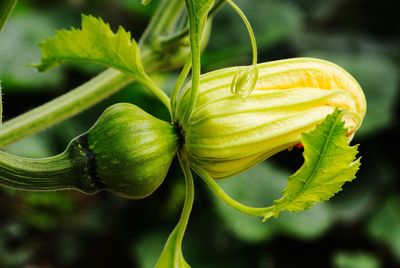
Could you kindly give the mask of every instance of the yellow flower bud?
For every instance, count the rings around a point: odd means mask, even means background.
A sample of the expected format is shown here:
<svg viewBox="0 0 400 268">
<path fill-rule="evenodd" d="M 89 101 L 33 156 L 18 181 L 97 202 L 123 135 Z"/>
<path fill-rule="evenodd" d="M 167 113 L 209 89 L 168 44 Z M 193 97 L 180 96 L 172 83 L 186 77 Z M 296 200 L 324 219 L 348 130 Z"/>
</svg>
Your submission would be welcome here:
<svg viewBox="0 0 400 268">
<path fill-rule="evenodd" d="M 233 78 L 237 72 L 237 67 L 223 69 L 202 75 L 197 102 L 190 121 L 186 125 L 182 118 L 188 103 L 190 90 L 190 83 L 184 88 L 178 98 L 175 110 L 177 124 L 180 126 L 184 142 L 182 149 L 192 166 L 203 168 L 214 178 L 223 178 L 236 174 L 253 166 L 280 151 L 292 147 L 300 142 L 301 134 L 313 130 L 317 124 L 336 109 L 346 111 L 343 119 L 350 138 L 360 126 L 366 111 L 366 101 L 362 89 L 353 77 L 337 65 L 326 61 L 308 58 L 298 58 L 258 64 L 258 77 L 254 89 L 248 97 L 242 98 L 231 92 Z"/>
</svg>

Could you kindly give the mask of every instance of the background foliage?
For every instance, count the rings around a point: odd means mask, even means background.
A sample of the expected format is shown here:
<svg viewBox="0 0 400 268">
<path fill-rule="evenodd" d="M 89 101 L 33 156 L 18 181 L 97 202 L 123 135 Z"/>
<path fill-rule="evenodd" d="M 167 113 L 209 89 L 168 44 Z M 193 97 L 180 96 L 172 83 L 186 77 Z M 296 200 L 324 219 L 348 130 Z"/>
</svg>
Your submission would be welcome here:
<svg viewBox="0 0 400 268">
<path fill-rule="evenodd" d="M 395 157 L 399 134 L 400 22 L 394 0 L 317 0 L 238 0 L 254 28 L 259 46 L 260 62 L 298 56 L 320 57 L 338 63 L 355 76 L 365 91 L 368 103 L 368 111 L 362 128 L 357 134 L 353 143 L 361 143 L 362 165 L 356 180 L 345 185 L 344 190 L 330 201 L 303 213 L 294 214 L 284 213 L 277 219 L 263 224 L 260 219 L 239 214 L 212 196 L 200 180 L 196 180 L 196 200 L 184 243 L 185 256 L 193 267 L 324 267 L 353 268 L 400 267 L 400 182 L 398 161 Z M 169 233 L 177 222 L 184 196 L 184 182 L 176 162 L 164 183 L 150 198 L 138 201 L 125 200 L 107 192 L 88 197 L 77 192 L 31 193 L 0 189 L 0 267 L 152 267 L 160 253 Z M 26 64 L 39 61 L 40 53 L 37 44 L 57 29 L 80 25 L 80 13 L 100 16 L 115 28 L 122 24 L 138 40 L 159 1 L 153 0 L 149 6 L 143 7 L 139 1 L 72 0 L 36 1 L 21 1 L 0 36 L 0 76 L 4 90 L 4 120 L 9 119 L 60 95 L 94 76 L 101 68 L 89 65 L 67 65 L 41 74 Z M 30 157 L 45 157 L 61 152 L 72 138 L 88 129 L 107 106 L 117 102 L 133 102 L 157 117 L 167 118 L 167 113 L 151 95 L 136 85 L 130 85 L 119 93 L 93 108 L 44 132 L 20 141 L 6 148 L 9 152 Z M 252 205 L 266 205 L 279 196 L 289 177 L 301 164 L 301 150 L 295 149 L 290 152 L 283 152 L 262 164 L 234 178 L 221 181 L 221 185 L 238 200 Z M 250 63 L 250 46 L 245 29 L 238 16 L 226 5 L 216 16 L 210 43 L 203 57 L 203 72 L 223 67 Z M 171 90 L 176 74 L 156 74 L 155 78 L 167 92 Z"/>
</svg>

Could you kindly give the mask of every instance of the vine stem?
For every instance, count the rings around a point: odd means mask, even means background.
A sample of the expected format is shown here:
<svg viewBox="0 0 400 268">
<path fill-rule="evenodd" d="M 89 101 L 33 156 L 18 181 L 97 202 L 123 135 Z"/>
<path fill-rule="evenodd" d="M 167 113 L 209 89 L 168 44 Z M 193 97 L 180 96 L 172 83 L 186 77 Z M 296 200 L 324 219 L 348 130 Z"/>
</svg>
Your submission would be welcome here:
<svg viewBox="0 0 400 268">
<path fill-rule="evenodd" d="M 184 204 L 179 222 L 178 223 L 178 234 L 177 232 L 178 240 L 177 238 L 178 243 L 182 244 L 183 238 L 189 219 L 193 204 L 194 200 L 194 186 L 193 177 L 188 163 L 186 159 L 180 154 L 178 154 L 178 158 L 184 174 L 186 187 L 186 192 Z"/>
<path fill-rule="evenodd" d="M 204 169 L 194 168 L 195 172 L 199 175 L 215 195 L 227 204 L 238 211 L 245 214 L 256 216 L 264 217 L 270 213 L 273 207 L 265 207 L 261 208 L 257 207 L 251 207 L 243 204 L 234 199 L 228 195 Z"/>
<path fill-rule="evenodd" d="M 167 94 L 147 75 L 146 75 L 144 81 L 141 81 L 141 84 L 150 90 L 164 105 L 168 110 L 170 114 L 172 114 L 171 107 L 171 101 Z"/>
<path fill-rule="evenodd" d="M 169 236 L 167 241 L 155 267 L 157 268 L 174 267 L 189 267 L 184 258 L 182 252 L 182 245 L 183 239 L 188 223 L 194 200 L 194 186 L 193 179 L 189 164 L 183 154 L 179 151 L 178 157 L 185 179 L 186 190 L 185 199 L 183 207 L 180 218 L 177 224 Z"/>
<path fill-rule="evenodd" d="M 192 72 L 191 87 L 188 104 L 185 110 L 183 118 L 183 125 L 187 125 L 190 121 L 192 115 L 196 104 L 199 90 L 201 69 L 201 50 L 200 45 L 201 37 L 203 33 L 205 24 L 207 19 L 208 13 L 212 7 L 212 2 L 207 2 L 202 8 L 206 8 L 203 10 L 204 14 L 195 13 L 196 4 L 191 1 L 193 0 L 185 0 L 186 6 L 188 12 L 189 20 L 189 35 L 190 45 L 192 64 Z"/>
<path fill-rule="evenodd" d="M 82 142 L 85 140 L 85 135 L 82 135 L 72 141 L 64 152 L 54 156 L 45 158 L 28 158 L 17 156 L 0 151 L 0 185 L 20 190 L 31 191 L 53 191 L 70 190 L 74 189 L 86 194 L 93 194 L 105 189 L 104 185 L 96 182 L 91 175 L 90 170 L 90 161 L 87 156 Z"/>
<path fill-rule="evenodd" d="M 1 126 L 0 133 L 0 148 L 12 143 L 26 136 L 30 135 L 79 113 L 113 94 L 134 80 L 132 77 L 121 72 L 110 68 L 84 84 L 69 92 L 45 104 L 6 122 Z"/>
<path fill-rule="evenodd" d="M 185 63 L 185 64 L 180 74 L 177 79 L 174 87 L 172 92 L 171 99 L 172 113 L 172 117 L 173 121 L 175 120 L 176 116 L 175 112 L 176 100 L 178 96 L 179 91 L 183 85 L 190 71 L 192 65 L 191 57 L 189 57 Z"/>
<path fill-rule="evenodd" d="M 190 93 L 189 102 L 184 115 L 184 124 L 186 124 L 190 121 L 194 108 L 196 104 L 199 88 L 200 81 L 201 67 L 201 62 L 200 53 L 201 53 L 199 45 L 202 32 L 198 35 L 194 34 L 190 34 L 191 57 L 192 63 L 192 70 L 191 89 Z M 190 32 L 195 32 L 195 27 L 190 22 Z M 201 27 L 198 28 L 203 29 L 204 22 L 200 22 Z"/>
<path fill-rule="evenodd" d="M 69 159 L 64 155 L 60 155 L 40 160 L 24 158 L 11 155 L 0 151 L 0 161 L 1 165 L 0 174 L 0 185 L 6 186 L 10 188 L 30 191 L 39 189 L 48 190 L 58 190 L 72 188 L 72 185 L 70 181 L 65 181 L 63 174 L 68 173 L 71 167 Z M 55 173 L 58 178 L 61 174 L 62 179 L 54 179 Z M 36 168 L 39 165 L 41 169 Z"/>
</svg>

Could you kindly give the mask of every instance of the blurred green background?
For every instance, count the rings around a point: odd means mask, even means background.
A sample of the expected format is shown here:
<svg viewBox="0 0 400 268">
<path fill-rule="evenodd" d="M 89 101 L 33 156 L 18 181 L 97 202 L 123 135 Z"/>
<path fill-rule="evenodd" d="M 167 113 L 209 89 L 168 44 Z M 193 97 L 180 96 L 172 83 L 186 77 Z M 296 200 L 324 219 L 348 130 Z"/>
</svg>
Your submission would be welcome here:
<svg viewBox="0 0 400 268">
<path fill-rule="evenodd" d="M 259 219 L 239 214 L 212 196 L 201 180 L 196 179 L 196 199 L 183 246 L 184 254 L 192 267 L 320 267 L 357 268 L 400 267 L 400 187 L 398 149 L 399 137 L 400 21 L 396 0 L 255 0 L 238 2 L 253 25 L 258 42 L 261 62 L 299 56 L 317 57 L 333 61 L 348 70 L 359 82 L 365 91 L 368 103 L 368 111 L 363 125 L 352 143 L 359 143 L 362 166 L 355 181 L 345 185 L 344 190 L 330 201 L 305 212 L 294 214 L 284 213 L 280 218 L 264 223 Z M 175 162 L 163 185 L 149 198 L 137 201 L 127 200 L 106 192 L 91 196 L 73 192 L 39 193 L 18 192 L 0 187 L 0 267 L 153 267 L 170 232 L 178 220 L 184 196 L 184 182 L 178 166 Z M 0 77 L 4 91 L 4 120 L 9 119 L 58 96 L 86 81 L 101 71 L 101 66 L 69 64 L 42 74 L 26 65 L 40 60 L 39 42 L 60 28 L 79 27 L 81 13 L 100 16 L 115 28 L 121 24 L 138 39 L 148 23 L 159 1 L 153 0 L 149 6 L 143 7 L 138 0 L 51 0 L 21 1 L 0 36 Z M 4 149 L 15 154 L 32 157 L 46 157 L 63 151 L 69 140 L 88 129 L 107 106 L 119 102 L 132 102 L 158 117 L 167 118 L 166 112 L 150 94 L 139 86 L 130 85 L 119 93 L 85 112 L 43 132 L 15 143 Z M 290 152 L 283 152 L 241 175 L 220 182 L 224 189 L 240 201 L 253 205 L 266 205 L 279 196 L 288 178 L 302 163 L 301 150 L 297 149 Z M 203 58 L 203 73 L 223 67 L 250 63 L 250 45 L 246 31 L 240 19 L 227 5 L 214 18 L 211 39 Z M 154 75 L 166 91 L 170 91 L 178 73 Z"/>
</svg>

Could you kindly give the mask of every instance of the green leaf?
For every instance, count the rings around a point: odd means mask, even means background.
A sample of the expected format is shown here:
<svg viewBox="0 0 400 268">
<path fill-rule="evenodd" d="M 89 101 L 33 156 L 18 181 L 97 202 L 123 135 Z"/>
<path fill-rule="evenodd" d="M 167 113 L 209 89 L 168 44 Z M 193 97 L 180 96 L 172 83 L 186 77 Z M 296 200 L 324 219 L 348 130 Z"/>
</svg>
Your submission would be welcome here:
<svg viewBox="0 0 400 268">
<path fill-rule="evenodd" d="M 170 110 L 170 100 L 163 90 L 157 86 L 145 72 L 141 62 L 141 56 L 138 44 L 131 38 L 131 34 L 120 27 L 116 33 L 112 32 L 109 25 L 99 18 L 82 15 L 82 29 L 60 30 L 55 37 L 45 40 L 40 46 L 42 50 L 42 62 L 35 66 L 41 71 L 66 61 L 83 61 L 106 65 L 131 75 L 140 83 L 147 88 Z"/>
<path fill-rule="evenodd" d="M 333 263 L 336 265 L 333 267 L 340 268 L 376 268 L 381 267 L 381 265 L 379 261 L 375 256 L 362 252 L 338 252 L 334 255 L 333 259 Z"/>
<path fill-rule="evenodd" d="M 250 217 L 235 210 L 224 202 L 220 202 L 216 197 L 213 199 L 218 213 L 222 221 L 224 228 L 241 240 L 252 243 L 256 243 L 272 239 L 277 234 L 286 234 L 299 239 L 309 240 L 323 235 L 335 222 L 335 215 L 333 214 L 332 207 L 326 203 L 315 206 L 311 209 L 303 213 L 288 213 L 266 224 L 255 217 Z M 273 164 L 269 160 L 244 172 L 225 180 L 218 181 L 218 184 L 236 200 L 242 203 L 259 207 L 266 203 L 271 203 L 281 195 L 281 190 L 286 185 L 289 172 Z M 265 175 L 266 173 L 270 179 L 266 180 Z"/>
<path fill-rule="evenodd" d="M 400 209 L 399 211 L 400 203 L 400 197 L 396 196 L 390 196 L 372 217 L 368 224 L 367 228 L 367 232 L 370 237 L 379 242 L 388 246 L 393 254 L 397 260 L 400 260 Z"/>
<path fill-rule="evenodd" d="M 82 29 L 61 30 L 53 37 L 44 41 L 40 45 L 42 52 L 42 62 L 35 66 L 41 71 L 60 64 L 66 61 L 86 61 L 106 65 L 127 73 L 133 74 L 139 80 L 145 75 L 141 61 L 139 48 L 137 43 L 131 38 L 131 34 L 120 27 L 116 33 L 113 33 L 109 25 L 99 18 L 95 18 L 91 16 L 82 15 Z"/>
<path fill-rule="evenodd" d="M 345 182 L 353 180 L 360 165 L 360 159 L 355 160 L 357 153 L 357 146 L 349 147 L 346 135 L 346 130 L 344 124 L 341 120 L 342 112 L 336 111 L 330 115 L 313 131 L 302 135 L 302 143 L 304 146 L 304 152 L 303 154 L 305 161 L 302 167 L 294 174 L 289 178 L 289 182 L 287 187 L 284 191 L 283 197 L 275 201 L 274 204 L 266 214 L 264 220 L 277 216 L 284 210 L 293 212 L 302 211 L 311 207 L 316 203 L 327 200 L 340 191 L 342 186 Z"/>
</svg>

